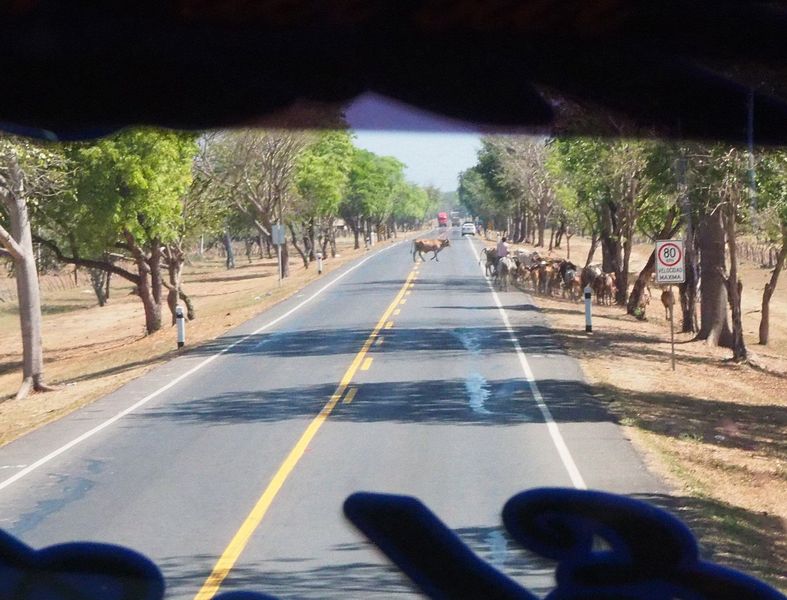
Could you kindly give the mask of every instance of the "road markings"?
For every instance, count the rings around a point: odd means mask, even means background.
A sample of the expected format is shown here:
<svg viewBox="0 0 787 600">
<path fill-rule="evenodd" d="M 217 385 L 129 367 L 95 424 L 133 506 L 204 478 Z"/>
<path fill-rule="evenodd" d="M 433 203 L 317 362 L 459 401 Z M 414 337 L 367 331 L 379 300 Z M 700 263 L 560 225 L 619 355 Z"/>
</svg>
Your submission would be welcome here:
<svg viewBox="0 0 787 600">
<path fill-rule="evenodd" d="M 193 600 L 209 600 L 214 596 L 233 567 L 288 477 L 304 454 L 308 446 L 344 394 L 356 373 L 366 358 L 369 350 L 384 326 L 393 325 L 388 319 L 405 293 L 407 285 L 413 277 L 411 273 L 398 293 L 381 317 L 344 374 L 337 388 L 317 416 L 313 419 L 281 465 L 256 503 L 218 560 L 211 573 Z"/>
<path fill-rule="evenodd" d="M 376 346 L 378 346 L 382 345 L 385 338 L 383 337 L 385 336 L 379 336 L 376 342 L 375 343 Z"/>
<path fill-rule="evenodd" d="M 282 321 L 312 301 L 368 261 L 382 253 L 395 247 L 400 243 L 395 243 L 363 259 L 320 288 L 313 294 L 283 314 L 263 325 L 251 333 L 229 344 L 217 353 L 213 354 L 167 384 L 156 390 L 122 411 L 36 461 L 12 476 L 0 482 L 0 490 L 4 489 L 61 455 L 107 428 L 129 414 L 134 412 L 152 400 L 189 377 L 232 349 Z"/>
<path fill-rule="evenodd" d="M 385 329 L 390 329 L 394 326 L 394 322 L 393 321 L 389 321 L 385 323 Z"/>
<path fill-rule="evenodd" d="M 373 361 L 373 357 L 367 357 L 364 361 L 359 370 L 366 371 L 371 367 Z"/>
<path fill-rule="evenodd" d="M 398 316 L 401 312 L 401 309 L 396 309 L 393 313 L 394 316 Z"/>
<path fill-rule="evenodd" d="M 408 290 L 405 295 L 408 296 L 411 294 L 411 290 Z"/>
<path fill-rule="evenodd" d="M 354 387 L 350 387 L 347 392 L 343 400 L 343 404 L 350 404 L 354 398 L 358 390 L 358 388 Z"/>
<path fill-rule="evenodd" d="M 582 477 L 555 421 L 541 394 L 530 366 L 512 327 L 510 321 L 497 293 L 492 285 L 491 281 L 484 271 L 481 271 L 494 300 L 513 345 L 532 395 L 544 419 L 553 442 L 564 466 L 575 488 L 580 489 L 587 489 L 587 485 Z M 468 240 L 475 259 L 480 263 L 479 256 L 472 241 Z"/>
<path fill-rule="evenodd" d="M 402 305 L 404 305 L 407 301 L 407 299 L 405 298 L 400 301 L 401 306 Z"/>
</svg>

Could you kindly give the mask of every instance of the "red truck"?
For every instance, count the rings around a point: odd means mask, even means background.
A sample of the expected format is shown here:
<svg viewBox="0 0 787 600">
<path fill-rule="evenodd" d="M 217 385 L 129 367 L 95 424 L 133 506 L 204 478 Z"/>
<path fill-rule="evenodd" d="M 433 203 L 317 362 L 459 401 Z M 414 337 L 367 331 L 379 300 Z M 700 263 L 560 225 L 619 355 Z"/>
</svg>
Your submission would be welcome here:
<svg viewBox="0 0 787 600">
<path fill-rule="evenodd" d="M 438 214 L 438 223 L 439 227 L 448 227 L 448 214 L 445 212 L 441 212 L 439 213 Z"/>
</svg>

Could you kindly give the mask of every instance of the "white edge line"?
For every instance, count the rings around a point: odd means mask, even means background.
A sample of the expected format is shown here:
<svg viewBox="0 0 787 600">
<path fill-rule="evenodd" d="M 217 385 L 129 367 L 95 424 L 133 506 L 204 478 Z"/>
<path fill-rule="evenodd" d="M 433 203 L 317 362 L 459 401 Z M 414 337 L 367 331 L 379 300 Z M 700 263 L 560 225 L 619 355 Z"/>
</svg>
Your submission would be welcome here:
<svg viewBox="0 0 787 600">
<path fill-rule="evenodd" d="M 513 330 L 506 312 L 490 280 L 482 269 L 482 274 L 492 295 L 515 350 L 532 395 L 544 419 L 553 442 L 564 466 L 575 488 L 580 489 L 587 489 L 587 486 L 570 452 L 550 411 L 545 402 L 536 382 L 534 375 L 524 352 Z M 472 240 L 468 240 L 471 249 L 476 260 L 480 264 L 479 257 Z"/>
<path fill-rule="evenodd" d="M 5 489 L 37 469 L 105 429 L 124 417 L 140 408 L 156 397 L 168 390 L 207 365 L 236 346 L 285 319 L 320 295 L 329 288 L 371 259 L 403 242 L 396 242 L 364 258 L 326 284 L 309 297 L 278 317 L 230 344 L 171 381 L 115 415 L 93 428 L 41 458 L 7 479 L 0 482 L 0 490 Z"/>
</svg>

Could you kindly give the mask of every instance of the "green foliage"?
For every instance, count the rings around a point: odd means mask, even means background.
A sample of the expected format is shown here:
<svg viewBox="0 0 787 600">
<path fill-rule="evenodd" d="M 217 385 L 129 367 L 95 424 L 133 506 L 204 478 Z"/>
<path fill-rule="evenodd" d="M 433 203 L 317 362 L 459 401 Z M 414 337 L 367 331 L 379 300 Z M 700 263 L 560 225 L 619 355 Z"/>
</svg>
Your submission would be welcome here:
<svg viewBox="0 0 787 600">
<path fill-rule="evenodd" d="M 335 216 L 348 187 L 354 151 L 351 135 L 347 130 L 322 132 L 314 143 L 307 147 L 299 157 L 296 168 L 295 185 L 302 200 L 301 211 L 305 216 Z"/>
<path fill-rule="evenodd" d="M 426 190 L 414 184 L 408 183 L 403 183 L 400 187 L 394 207 L 393 213 L 397 221 L 401 223 L 410 223 L 423 221 L 433 210 L 435 205 L 432 198 Z"/>
<path fill-rule="evenodd" d="M 342 212 L 353 217 L 362 216 L 369 218 L 377 222 L 381 222 L 388 218 L 392 213 L 397 195 L 404 187 L 404 164 L 392 157 L 382 157 L 362 149 L 356 149 L 354 153 L 350 172 L 348 193 L 343 204 Z"/>
<path fill-rule="evenodd" d="M 772 243 L 779 242 L 782 238 L 782 232 L 787 225 L 787 150 L 769 150 L 761 154 L 757 162 L 756 177 L 757 192 L 756 199 L 756 207 L 758 211 L 758 224 L 759 233 L 768 241 Z"/>
<path fill-rule="evenodd" d="M 192 182 L 192 162 L 197 150 L 195 135 L 190 134 L 144 129 L 128 130 L 92 143 L 73 144 L 64 150 L 71 167 L 71 186 L 49 210 L 50 223 L 60 227 L 59 234 L 78 246 L 81 255 L 99 255 L 113 248 L 127 231 L 143 244 L 155 239 L 164 243 L 174 240 L 182 233 L 184 218 L 182 199 Z"/>
</svg>

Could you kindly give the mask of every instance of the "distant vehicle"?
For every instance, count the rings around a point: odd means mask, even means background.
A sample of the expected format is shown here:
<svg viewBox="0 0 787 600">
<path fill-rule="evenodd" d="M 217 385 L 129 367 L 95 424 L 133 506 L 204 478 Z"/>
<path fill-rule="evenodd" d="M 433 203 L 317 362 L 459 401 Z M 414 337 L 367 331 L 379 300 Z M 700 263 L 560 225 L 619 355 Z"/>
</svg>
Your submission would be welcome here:
<svg viewBox="0 0 787 600">
<path fill-rule="evenodd" d="M 468 222 L 461 225 L 461 236 L 470 235 L 476 235 L 476 226 L 472 223 Z"/>
<path fill-rule="evenodd" d="M 452 226 L 457 227 L 461 225 L 461 218 L 457 217 L 454 217 L 452 220 Z"/>
<path fill-rule="evenodd" d="M 438 221 L 439 227 L 447 227 L 448 225 L 448 214 L 445 212 L 442 212 L 438 213 Z"/>
</svg>

